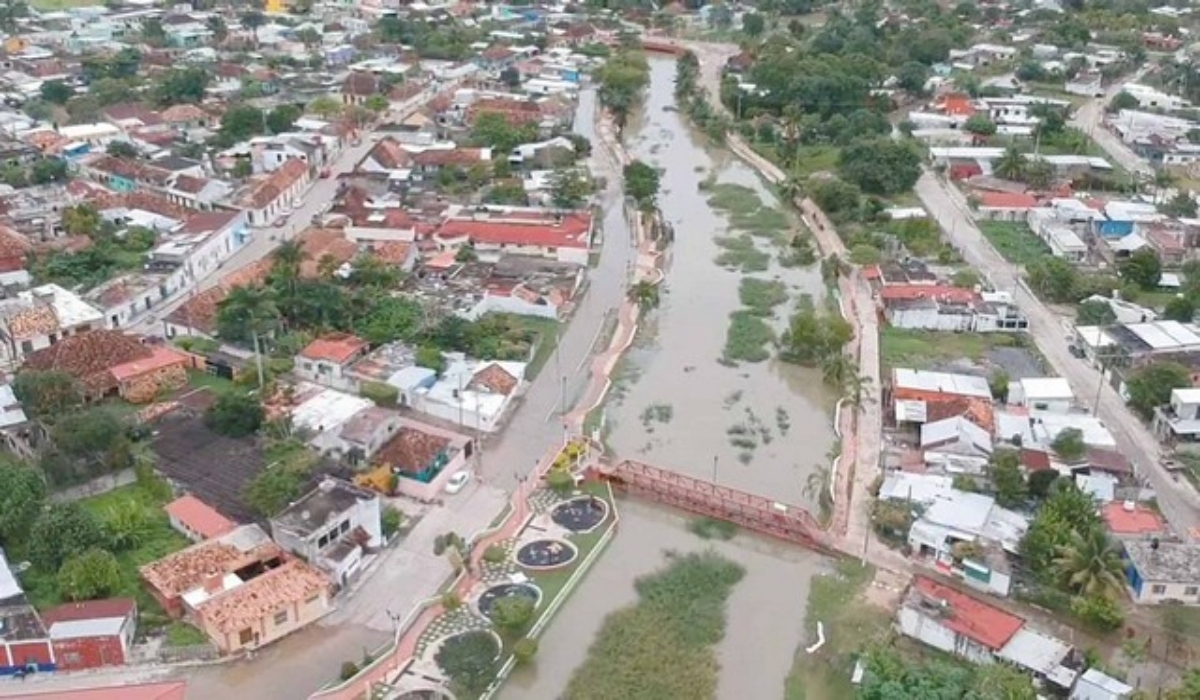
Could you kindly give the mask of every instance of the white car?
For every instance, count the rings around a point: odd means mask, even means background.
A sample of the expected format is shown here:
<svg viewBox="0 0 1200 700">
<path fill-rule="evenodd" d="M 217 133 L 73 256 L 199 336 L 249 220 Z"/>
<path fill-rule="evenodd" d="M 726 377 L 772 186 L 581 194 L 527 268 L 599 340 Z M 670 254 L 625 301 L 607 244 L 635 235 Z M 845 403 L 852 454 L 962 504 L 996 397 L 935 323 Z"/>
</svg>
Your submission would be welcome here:
<svg viewBox="0 0 1200 700">
<path fill-rule="evenodd" d="M 471 478 L 471 473 L 468 471 L 460 471 L 453 474 L 446 483 L 445 492 L 449 494 L 458 494 L 468 484 Z"/>
</svg>

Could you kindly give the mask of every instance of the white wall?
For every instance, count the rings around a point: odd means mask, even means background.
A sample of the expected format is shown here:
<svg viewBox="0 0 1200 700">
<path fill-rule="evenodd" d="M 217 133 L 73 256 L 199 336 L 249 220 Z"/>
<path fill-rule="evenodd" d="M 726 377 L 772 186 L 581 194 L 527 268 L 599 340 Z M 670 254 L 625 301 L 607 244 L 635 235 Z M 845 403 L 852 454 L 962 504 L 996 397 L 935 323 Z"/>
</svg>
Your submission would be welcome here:
<svg viewBox="0 0 1200 700">
<path fill-rule="evenodd" d="M 960 636 L 913 608 L 902 607 L 898 615 L 900 627 L 903 634 L 919 640 L 939 650 L 962 657 L 974 663 L 985 664 L 994 662 L 993 656 L 986 648 L 971 640 Z"/>
</svg>

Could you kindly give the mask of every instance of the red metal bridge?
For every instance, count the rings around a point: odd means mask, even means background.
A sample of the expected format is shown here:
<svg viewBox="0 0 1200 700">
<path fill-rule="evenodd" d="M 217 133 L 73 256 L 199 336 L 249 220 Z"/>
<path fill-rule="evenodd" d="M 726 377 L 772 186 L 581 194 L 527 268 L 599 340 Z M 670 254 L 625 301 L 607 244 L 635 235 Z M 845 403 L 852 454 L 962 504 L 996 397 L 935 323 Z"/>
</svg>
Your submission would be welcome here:
<svg viewBox="0 0 1200 700">
<path fill-rule="evenodd" d="M 670 41 L 669 39 L 653 39 L 643 38 L 642 43 L 643 49 L 650 52 L 664 53 L 679 56 L 685 53 L 687 49 Z"/>
<path fill-rule="evenodd" d="M 590 474 L 611 484 L 614 489 L 646 498 L 693 513 L 734 523 L 743 528 L 822 551 L 830 551 L 822 528 L 809 512 L 796 506 L 786 505 L 769 499 L 642 463 L 626 460 L 614 465 L 598 464 L 589 468 Z"/>
</svg>

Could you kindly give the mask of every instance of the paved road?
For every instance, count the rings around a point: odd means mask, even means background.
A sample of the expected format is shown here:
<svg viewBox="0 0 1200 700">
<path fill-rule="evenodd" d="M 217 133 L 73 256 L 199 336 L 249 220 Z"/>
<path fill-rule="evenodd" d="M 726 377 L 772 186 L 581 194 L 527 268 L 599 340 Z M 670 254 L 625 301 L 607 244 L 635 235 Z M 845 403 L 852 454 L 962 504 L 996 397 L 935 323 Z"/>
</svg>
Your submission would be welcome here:
<svg viewBox="0 0 1200 700">
<path fill-rule="evenodd" d="M 575 121 L 576 131 L 590 140 L 594 146 L 591 164 L 594 173 L 606 178 L 606 190 L 600 197 L 603 214 L 603 242 L 599 264 L 588 272 L 589 286 L 569 324 L 563 324 L 556 352 L 527 390 L 521 403 L 499 435 L 484 446 L 482 460 L 484 479 L 511 491 L 519 476 L 525 476 L 549 449 L 560 444 L 565 435 L 561 419 L 564 404 L 567 414 L 586 387 L 591 355 L 608 341 L 600 335 L 609 314 L 617 309 L 627 293 L 627 280 L 636 251 L 623 211 L 619 169 L 601 147 L 595 132 L 595 91 L 586 89 L 581 91 Z"/>
<path fill-rule="evenodd" d="M 917 183 L 916 193 L 969 264 L 987 276 L 997 288 L 1014 290 L 1022 310 L 1030 318 L 1030 333 L 1053 368 L 1069 381 L 1078 399 L 1086 403 L 1091 402 L 1100 384 L 1100 375 L 1090 364 L 1071 355 L 1060 318 L 1052 312 L 1020 282 L 1020 270 L 999 255 L 975 225 L 967 204 L 960 193 L 927 171 Z M 1098 415 L 1115 437 L 1122 452 L 1135 463 L 1139 474 L 1155 488 L 1160 508 L 1178 534 L 1186 536 L 1191 528 L 1200 527 L 1200 499 L 1186 481 L 1176 481 L 1159 464 L 1159 445 L 1143 424 L 1129 411 L 1115 391 L 1105 384 L 1099 392 Z"/>
<path fill-rule="evenodd" d="M 1090 100 L 1076 110 L 1069 123 L 1087 134 L 1100 145 L 1110 158 L 1130 172 L 1152 177 L 1153 170 L 1147 161 L 1136 154 L 1114 133 L 1105 128 L 1103 121 L 1105 106 L 1123 89 L 1125 84 L 1139 80 L 1146 72 L 1148 68 L 1143 68 L 1127 79 L 1114 84 L 1107 89 L 1103 98 Z"/>
</svg>

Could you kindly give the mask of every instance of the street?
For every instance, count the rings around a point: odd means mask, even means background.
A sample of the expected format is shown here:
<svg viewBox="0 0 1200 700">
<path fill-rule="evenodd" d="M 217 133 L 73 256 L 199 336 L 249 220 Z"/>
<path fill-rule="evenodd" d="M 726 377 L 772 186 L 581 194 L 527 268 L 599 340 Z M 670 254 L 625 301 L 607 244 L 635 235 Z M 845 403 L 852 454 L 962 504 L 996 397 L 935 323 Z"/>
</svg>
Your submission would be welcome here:
<svg viewBox="0 0 1200 700">
<path fill-rule="evenodd" d="M 1069 124 L 1085 133 L 1099 145 L 1111 159 L 1130 172 L 1145 177 L 1153 177 L 1153 171 L 1148 162 L 1134 153 L 1117 135 L 1105 128 L 1102 122 L 1106 105 L 1124 88 L 1125 83 L 1136 82 L 1148 71 L 1143 68 L 1127 79 L 1114 84 L 1105 91 L 1104 97 L 1090 100 L 1078 108 L 1069 120 Z"/>
<path fill-rule="evenodd" d="M 991 280 L 995 288 L 1011 290 L 1030 322 L 1029 333 L 1055 371 L 1069 381 L 1078 400 L 1087 402 L 1095 396 L 1101 380 L 1100 375 L 1089 363 L 1071 356 L 1061 320 L 1028 290 L 1020 278 L 1020 269 L 1004 260 L 976 227 L 965 200 L 960 193 L 927 170 L 918 181 L 915 190 L 925 207 L 940 225 L 948 239 L 963 255 L 967 263 Z M 1159 463 L 1160 453 L 1158 443 L 1139 419 L 1130 412 L 1115 391 L 1105 384 L 1100 388 L 1097 414 L 1117 439 L 1119 448 L 1134 463 L 1138 474 L 1149 482 L 1156 492 L 1158 505 L 1178 534 L 1187 536 L 1192 528 L 1200 527 L 1200 507 L 1195 491 L 1184 481 L 1175 481 Z"/>
</svg>

